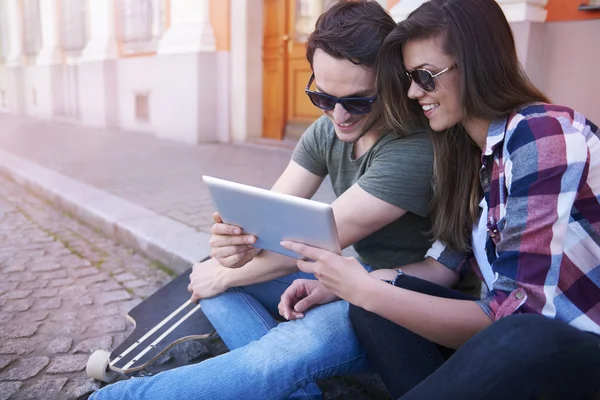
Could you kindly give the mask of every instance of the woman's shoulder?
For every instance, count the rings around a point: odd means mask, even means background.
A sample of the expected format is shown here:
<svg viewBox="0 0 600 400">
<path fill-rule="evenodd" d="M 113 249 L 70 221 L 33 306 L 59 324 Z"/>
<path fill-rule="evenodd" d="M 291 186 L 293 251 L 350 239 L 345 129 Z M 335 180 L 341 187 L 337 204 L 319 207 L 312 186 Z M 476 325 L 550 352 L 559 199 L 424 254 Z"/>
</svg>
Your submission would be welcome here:
<svg viewBox="0 0 600 400">
<path fill-rule="evenodd" d="M 544 103 L 534 103 L 522 107 L 512 113 L 507 124 L 506 135 L 508 140 L 515 132 L 521 132 L 526 131 L 532 134 L 531 139 L 537 139 L 558 134 L 577 133 L 590 133 L 598 134 L 598 127 L 590 121 L 582 114 L 568 107 L 560 105 Z"/>
<path fill-rule="evenodd" d="M 524 121 L 531 121 L 537 123 L 545 121 L 551 124 L 551 120 L 559 120 L 563 125 L 582 126 L 587 126 L 592 128 L 592 130 L 597 131 L 597 126 L 590 121 L 582 114 L 566 106 L 546 103 L 532 103 L 524 106 L 516 110 L 511 116 L 509 125 L 513 126 Z"/>
</svg>

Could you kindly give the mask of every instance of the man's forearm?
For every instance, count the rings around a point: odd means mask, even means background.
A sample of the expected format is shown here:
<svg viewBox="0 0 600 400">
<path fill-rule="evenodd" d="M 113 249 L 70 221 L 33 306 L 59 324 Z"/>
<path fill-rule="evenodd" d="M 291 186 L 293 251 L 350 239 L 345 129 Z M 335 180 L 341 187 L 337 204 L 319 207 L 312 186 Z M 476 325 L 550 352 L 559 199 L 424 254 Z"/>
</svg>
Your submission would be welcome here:
<svg viewBox="0 0 600 400">
<path fill-rule="evenodd" d="M 234 287 L 249 285 L 269 281 L 298 271 L 296 264 L 296 259 L 267 251 L 263 251 L 244 266 L 236 269 L 225 269 L 221 275 L 222 282 L 225 290 Z"/>
</svg>

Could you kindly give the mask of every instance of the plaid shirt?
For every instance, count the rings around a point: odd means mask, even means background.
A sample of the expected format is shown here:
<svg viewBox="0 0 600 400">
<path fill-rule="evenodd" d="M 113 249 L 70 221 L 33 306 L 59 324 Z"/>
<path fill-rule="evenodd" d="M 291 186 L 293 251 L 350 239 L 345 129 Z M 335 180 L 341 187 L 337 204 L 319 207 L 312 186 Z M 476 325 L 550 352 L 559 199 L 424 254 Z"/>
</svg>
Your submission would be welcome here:
<svg viewBox="0 0 600 400">
<path fill-rule="evenodd" d="M 600 334 L 600 133 L 597 127 L 578 113 L 565 107 L 546 104 L 535 104 L 526 107 L 508 117 L 493 122 L 489 129 L 479 177 L 488 207 L 486 253 L 495 278 L 487 297 L 477 302 L 493 321 L 517 312 L 539 314 L 564 321 L 579 329 Z M 472 254 L 462 257 L 437 242 L 427 254 L 461 274 L 471 266 L 482 279 L 482 273 Z"/>
</svg>

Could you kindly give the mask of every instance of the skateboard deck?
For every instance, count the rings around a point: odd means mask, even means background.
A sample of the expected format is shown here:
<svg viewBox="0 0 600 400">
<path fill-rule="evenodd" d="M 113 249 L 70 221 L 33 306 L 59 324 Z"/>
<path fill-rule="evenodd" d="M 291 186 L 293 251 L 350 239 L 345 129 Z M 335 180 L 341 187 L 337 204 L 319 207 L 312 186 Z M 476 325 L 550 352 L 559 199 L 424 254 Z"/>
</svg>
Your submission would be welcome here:
<svg viewBox="0 0 600 400">
<path fill-rule="evenodd" d="M 167 284 L 128 312 L 128 317 L 135 326 L 134 331 L 110 353 L 107 360 L 102 360 L 97 357 L 106 357 L 107 351 L 100 356 L 93 354 L 88 363 L 88 375 L 99 380 L 108 381 L 111 377 L 101 372 L 103 367 L 122 374 L 127 374 L 144 369 L 177 343 L 191 339 L 206 339 L 214 333 L 214 329 L 209 321 L 202 311 L 200 304 L 190 302 L 191 295 L 187 290 L 191 268 Z"/>
</svg>

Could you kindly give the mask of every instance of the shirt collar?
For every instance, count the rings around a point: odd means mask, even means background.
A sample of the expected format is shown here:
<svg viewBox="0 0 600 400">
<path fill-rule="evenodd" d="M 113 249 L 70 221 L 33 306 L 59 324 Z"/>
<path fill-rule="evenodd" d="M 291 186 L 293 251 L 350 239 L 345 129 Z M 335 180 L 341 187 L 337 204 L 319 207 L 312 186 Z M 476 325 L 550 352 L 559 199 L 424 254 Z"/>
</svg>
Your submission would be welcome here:
<svg viewBox="0 0 600 400">
<path fill-rule="evenodd" d="M 492 155 L 497 146 L 503 141 L 505 136 L 508 116 L 504 116 L 495 120 L 491 123 L 487 133 L 485 149 L 484 148 L 483 156 L 488 156 Z"/>
</svg>

